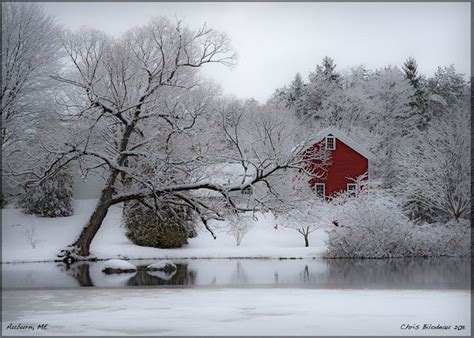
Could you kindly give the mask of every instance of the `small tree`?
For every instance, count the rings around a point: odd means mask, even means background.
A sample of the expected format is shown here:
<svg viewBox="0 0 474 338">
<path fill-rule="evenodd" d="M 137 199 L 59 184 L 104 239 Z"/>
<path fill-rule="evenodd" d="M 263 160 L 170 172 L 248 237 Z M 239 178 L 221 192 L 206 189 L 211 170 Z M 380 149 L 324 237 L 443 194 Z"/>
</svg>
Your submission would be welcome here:
<svg viewBox="0 0 474 338">
<path fill-rule="evenodd" d="M 226 232 L 234 237 L 237 246 L 240 246 L 242 240 L 247 233 L 250 229 L 250 218 L 245 215 L 237 215 L 235 214 L 230 216 L 226 217 L 228 224 Z"/>
<path fill-rule="evenodd" d="M 286 215 L 282 215 L 278 216 L 279 222 L 283 227 L 293 229 L 303 236 L 305 245 L 305 247 L 309 247 L 310 242 L 309 241 L 310 234 L 319 229 L 325 228 L 329 223 L 330 214 L 328 209 L 329 203 L 315 196 L 305 201 L 300 201 L 298 206 L 289 211 Z"/>
<path fill-rule="evenodd" d="M 286 228 L 294 229 L 304 237 L 305 247 L 309 246 L 309 238 L 311 233 L 326 226 L 330 221 L 330 210 L 329 206 L 330 202 L 321 197 L 317 196 L 313 188 L 309 187 L 308 176 L 324 175 L 324 167 L 320 169 L 318 174 L 297 172 L 289 170 L 278 177 L 272 179 L 279 182 L 272 182 L 275 191 L 280 198 L 281 204 L 278 208 L 273 208 L 272 210 L 277 221 L 277 225 Z"/>
</svg>

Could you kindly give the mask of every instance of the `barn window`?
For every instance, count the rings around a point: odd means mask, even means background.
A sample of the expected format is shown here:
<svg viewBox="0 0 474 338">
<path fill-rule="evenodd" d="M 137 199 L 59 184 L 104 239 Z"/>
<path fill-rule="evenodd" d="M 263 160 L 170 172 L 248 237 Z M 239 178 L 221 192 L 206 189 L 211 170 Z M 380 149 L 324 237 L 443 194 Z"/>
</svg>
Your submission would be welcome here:
<svg viewBox="0 0 474 338">
<path fill-rule="evenodd" d="M 323 198 L 325 197 L 325 184 L 323 183 L 319 183 L 315 184 L 315 191 L 317 196 Z"/>
<path fill-rule="evenodd" d="M 347 193 L 348 197 L 356 197 L 357 195 L 357 184 L 347 184 Z"/>
<path fill-rule="evenodd" d="M 331 135 L 326 137 L 326 149 L 331 150 L 335 150 L 336 145 L 335 142 L 335 137 Z"/>
</svg>

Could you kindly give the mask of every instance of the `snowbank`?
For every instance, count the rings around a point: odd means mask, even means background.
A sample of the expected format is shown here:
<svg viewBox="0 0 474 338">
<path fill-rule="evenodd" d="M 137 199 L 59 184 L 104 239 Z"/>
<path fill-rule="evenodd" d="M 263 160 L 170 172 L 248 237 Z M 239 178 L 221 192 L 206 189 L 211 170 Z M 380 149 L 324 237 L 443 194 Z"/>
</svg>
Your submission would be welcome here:
<svg viewBox="0 0 474 338">
<path fill-rule="evenodd" d="M 126 261 L 117 259 L 112 259 L 105 261 L 104 268 L 118 269 L 122 269 L 124 270 L 129 269 L 136 270 L 136 267 L 132 264 Z"/>
<path fill-rule="evenodd" d="M 117 259 L 110 259 L 105 262 L 103 272 L 108 273 L 122 273 L 135 272 L 137 269 L 134 265 L 126 261 Z"/>
<path fill-rule="evenodd" d="M 151 264 L 147 266 L 147 270 L 156 271 L 162 271 L 169 272 L 173 271 L 177 269 L 176 265 L 172 262 L 168 260 L 166 260 L 164 261 L 158 262 Z"/>
</svg>

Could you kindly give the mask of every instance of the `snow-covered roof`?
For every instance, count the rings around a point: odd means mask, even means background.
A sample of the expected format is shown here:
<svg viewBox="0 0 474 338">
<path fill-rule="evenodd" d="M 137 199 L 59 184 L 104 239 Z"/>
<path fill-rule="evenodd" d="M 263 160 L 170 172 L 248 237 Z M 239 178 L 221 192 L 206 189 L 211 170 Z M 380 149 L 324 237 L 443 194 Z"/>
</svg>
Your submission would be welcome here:
<svg viewBox="0 0 474 338">
<path fill-rule="evenodd" d="M 366 158 L 370 159 L 374 158 L 374 155 L 364 147 L 357 143 L 351 138 L 340 131 L 334 127 L 329 127 L 322 130 L 313 136 L 312 140 L 316 143 L 319 142 L 327 136 L 332 135 L 353 149 Z"/>
</svg>

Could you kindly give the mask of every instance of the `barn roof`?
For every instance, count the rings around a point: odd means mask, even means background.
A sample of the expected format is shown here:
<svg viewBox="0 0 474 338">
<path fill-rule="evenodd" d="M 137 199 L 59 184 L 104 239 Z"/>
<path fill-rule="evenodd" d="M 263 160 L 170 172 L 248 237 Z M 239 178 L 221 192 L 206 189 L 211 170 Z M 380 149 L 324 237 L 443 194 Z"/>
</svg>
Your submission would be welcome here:
<svg viewBox="0 0 474 338">
<path fill-rule="evenodd" d="M 340 131 L 334 127 L 329 127 L 322 130 L 313 136 L 313 141 L 316 143 L 320 141 L 330 134 L 334 136 L 341 141 L 363 156 L 368 159 L 373 159 L 375 156 L 369 151 L 367 149 L 356 142 L 351 138 Z"/>
</svg>

